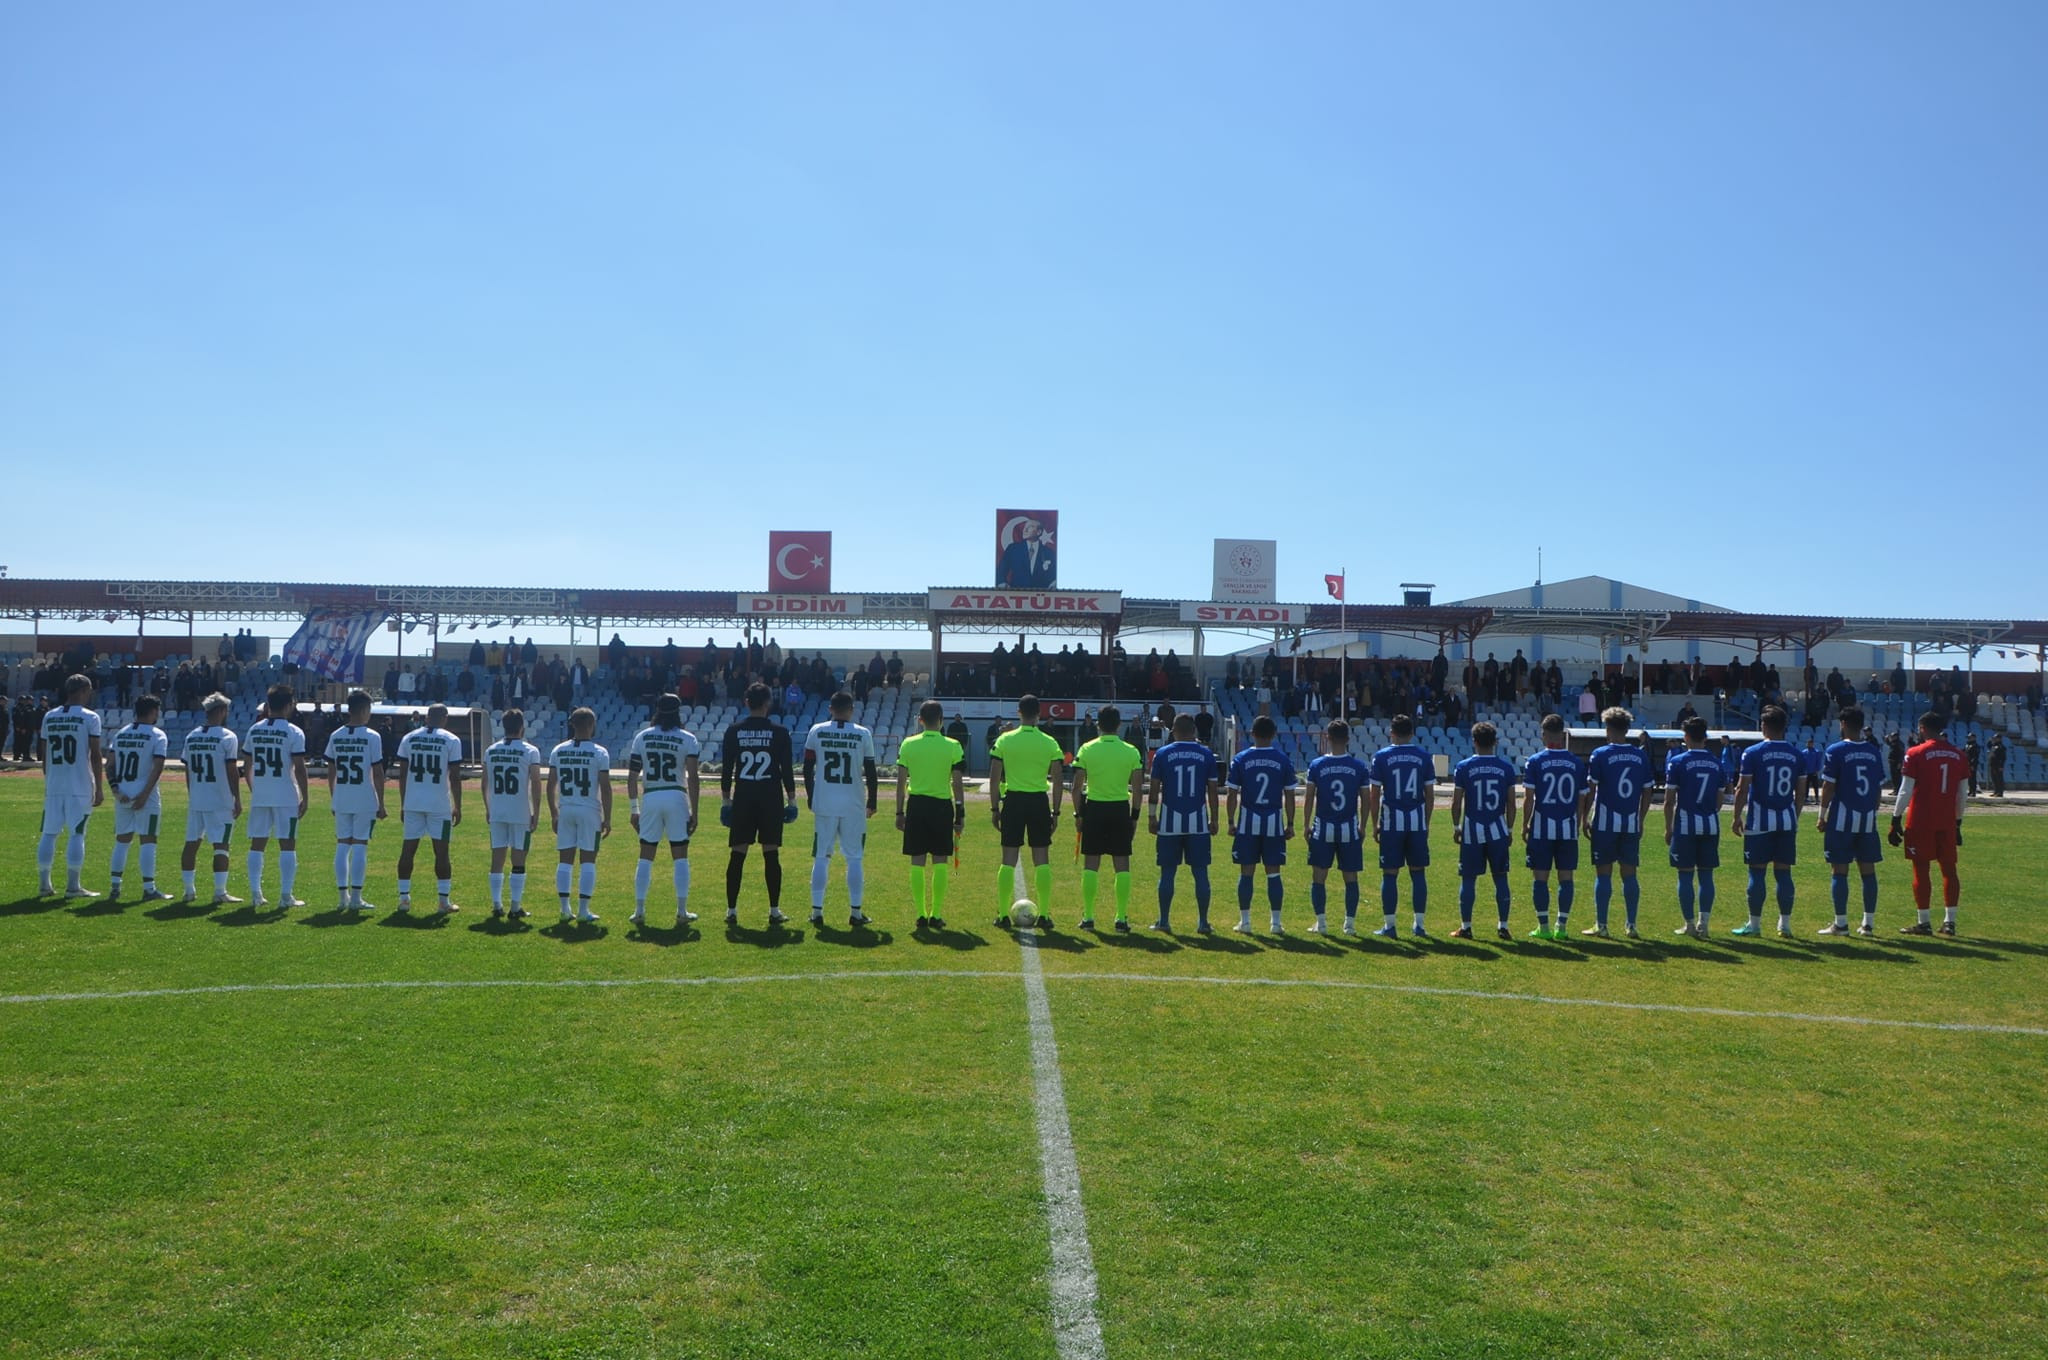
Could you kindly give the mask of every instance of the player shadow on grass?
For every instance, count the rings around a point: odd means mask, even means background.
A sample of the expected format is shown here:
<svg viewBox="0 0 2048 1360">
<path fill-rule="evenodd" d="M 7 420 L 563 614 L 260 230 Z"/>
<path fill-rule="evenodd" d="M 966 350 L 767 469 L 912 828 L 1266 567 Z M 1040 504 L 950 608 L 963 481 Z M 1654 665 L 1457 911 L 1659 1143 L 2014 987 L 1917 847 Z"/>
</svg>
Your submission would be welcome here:
<svg viewBox="0 0 2048 1360">
<path fill-rule="evenodd" d="M 1099 944 L 1112 949 L 1124 949 L 1155 954 L 1165 954 L 1180 951 L 1183 947 L 1170 933 L 1145 930 L 1133 930 L 1130 934 L 1112 931 L 1105 933 L 1098 932 L 1094 937 Z"/>
<path fill-rule="evenodd" d="M 629 926 L 623 938 L 633 942 L 659 947 L 672 947 L 700 940 L 702 936 L 699 927 L 690 924 L 662 927 L 644 924 L 636 926 Z"/>
<path fill-rule="evenodd" d="M 1475 940 L 1455 939 L 1445 936 L 1436 936 L 1426 945 L 1418 947 L 1414 952 L 1418 954 L 1436 954 L 1485 962 L 1499 961 L 1502 957 L 1502 951 L 1482 945 Z"/>
<path fill-rule="evenodd" d="M 966 951 L 985 947 L 991 943 L 986 937 L 957 927 L 934 929 L 927 926 L 913 930 L 910 939 L 915 943 L 939 946 L 959 951 Z"/>
<path fill-rule="evenodd" d="M 1947 958 L 2002 962 L 2007 961 L 2005 954 L 1991 951 L 1998 949 L 2016 953 L 2040 954 L 2048 951 L 2036 946 L 2014 942 L 1980 941 L 1964 944 L 1941 937 L 1914 937 L 1897 935 L 1879 941 L 1885 948 L 1910 956 L 1922 954 Z"/>
<path fill-rule="evenodd" d="M 519 918 L 497 917 L 487 915 L 467 927 L 468 932 L 491 936 L 508 936 L 529 933 L 536 929 L 531 920 L 523 917 Z"/>
<path fill-rule="evenodd" d="M 68 912 L 77 917 L 102 917 L 123 914 L 132 903 L 123 902 L 107 897 L 67 908 Z"/>
<path fill-rule="evenodd" d="M 338 908 L 330 908 L 323 911 L 307 915 L 299 919 L 298 924 L 315 928 L 327 928 L 365 924 L 371 919 L 363 913 L 342 910 Z"/>
<path fill-rule="evenodd" d="M 1424 948 L 1403 938 L 1382 936 L 1373 931 L 1363 931 L 1357 935 L 1337 937 L 1345 947 L 1361 955 L 1370 956 L 1390 956 L 1403 959 L 1421 958 L 1425 952 Z"/>
<path fill-rule="evenodd" d="M 725 937 L 730 943 L 751 945 L 758 948 L 770 949 L 803 943 L 807 933 L 801 928 L 772 925 L 758 929 L 738 924 L 727 924 L 724 929 Z"/>
<path fill-rule="evenodd" d="M 1186 947 L 1194 950 L 1228 954 L 1249 955 L 1261 952 L 1259 945 L 1249 939 L 1217 932 L 1206 935 L 1197 933 L 1186 940 Z"/>
<path fill-rule="evenodd" d="M 160 921 L 172 921 L 204 917 L 214 913 L 216 906 L 206 901 L 185 902 L 174 900 L 145 911 L 143 916 Z"/>
<path fill-rule="evenodd" d="M 819 925 L 812 928 L 813 937 L 821 943 L 861 949 L 869 949 L 887 945 L 893 942 L 893 934 L 887 930 L 873 927 L 859 928 L 837 928 L 827 925 Z"/>
<path fill-rule="evenodd" d="M 1895 941 L 1905 943 L 1909 948 L 1926 949 L 1932 952 L 1963 952 L 1964 946 L 1975 946 L 2003 953 L 2020 954 L 2035 956 L 2048 956 L 2048 945 L 2025 942 L 1963 936 L 1960 940 L 1951 940 L 1940 937 L 1929 938 L 1895 937 Z"/>
<path fill-rule="evenodd" d="M 1079 953 L 1099 947 L 1095 941 L 1075 933 L 1041 929 L 1013 929 L 1009 932 L 1018 946 L 1068 953 Z"/>
<path fill-rule="evenodd" d="M 62 909 L 65 900 L 60 897 L 41 898 L 37 897 L 27 897 L 10 903 L 0 904 L 0 917 L 31 915 Z"/>
<path fill-rule="evenodd" d="M 540 936 L 565 944 L 582 944 L 604 939 L 609 935 L 609 928 L 598 922 L 587 922 L 579 920 L 562 920 L 558 918 L 553 924 L 539 928 L 537 932 Z"/>
<path fill-rule="evenodd" d="M 1805 962 L 1822 962 L 1825 956 L 1819 952 L 1813 942 L 1794 939 L 1769 941 L 1753 936 L 1737 937 L 1730 934 L 1715 938 L 1727 950 L 1738 954 L 1773 956 L 1785 960 Z"/>
<path fill-rule="evenodd" d="M 281 906 L 260 908 L 252 904 L 245 904 L 232 911 L 213 917 L 213 924 L 226 927 L 244 927 L 275 924 L 288 918 L 288 909 Z"/>
<path fill-rule="evenodd" d="M 1253 938 L 1266 949 L 1282 953 L 1336 957 L 1340 956 L 1344 951 L 1341 947 L 1326 938 L 1296 934 L 1268 935 Z"/>
<path fill-rule="evenodd" d="M 434 930 L 445 928 L 453 915 L 430 910 L 425 912 L 401 912 L 394 910 L 375 920 L 378 926 L 397 929 Z"/>
</svg>

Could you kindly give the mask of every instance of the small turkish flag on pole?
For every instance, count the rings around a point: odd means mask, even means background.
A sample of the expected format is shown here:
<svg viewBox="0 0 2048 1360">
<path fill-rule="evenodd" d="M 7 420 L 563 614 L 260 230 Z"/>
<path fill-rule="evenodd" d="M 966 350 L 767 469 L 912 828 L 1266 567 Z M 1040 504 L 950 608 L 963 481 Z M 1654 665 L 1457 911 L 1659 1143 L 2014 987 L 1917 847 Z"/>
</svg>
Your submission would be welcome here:
<svg viewBox="0 0 2048 1360">
<path fill-rule="evenodd" d="M 831 533 L 827 531 L 771 531 L 769 589 L 825 594 L 831 591 Z"/>
<path fill-rule="evenodd" d="M 1345 577 L 1341 574 L 1326 574 L 1325 579 L 1327 591 L 1332 598 L 1340 602 L 1345 601 Z"/>
</svg>

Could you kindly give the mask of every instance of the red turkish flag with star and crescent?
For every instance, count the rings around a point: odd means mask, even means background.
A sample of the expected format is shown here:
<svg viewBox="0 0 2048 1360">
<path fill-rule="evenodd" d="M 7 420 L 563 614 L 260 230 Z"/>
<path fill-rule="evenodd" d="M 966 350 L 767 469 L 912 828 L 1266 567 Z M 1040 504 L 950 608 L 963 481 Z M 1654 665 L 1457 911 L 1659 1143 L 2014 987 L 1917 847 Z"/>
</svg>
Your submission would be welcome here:
<svg viewBox="0 0 2048 1360">
<path fill-rule="evenodd" d="M 771 531 L 769 590 L 824 594 L 831 592 L 831 533 L 827 531 Z"/>
<path fill-rule="evenodd" d="M 1345 577 L 1340 574 L 1325 574 L 1326 590 L 1332 598 L 1341 602 L 1345 599 Z"/>
</svg>

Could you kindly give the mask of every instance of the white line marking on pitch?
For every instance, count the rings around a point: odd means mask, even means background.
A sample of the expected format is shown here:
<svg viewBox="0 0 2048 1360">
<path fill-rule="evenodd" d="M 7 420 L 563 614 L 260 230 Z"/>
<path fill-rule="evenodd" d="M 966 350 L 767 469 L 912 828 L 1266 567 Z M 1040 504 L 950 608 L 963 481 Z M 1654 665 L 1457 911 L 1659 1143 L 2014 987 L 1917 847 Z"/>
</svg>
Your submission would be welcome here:
<svg viewBox="0 0 2048 1360">
<path fill-rule="evenodd" d="M 1027 936 L 1022 940 L 1021 965 L 1027 1001 L 1034 1081 L 1034 1101 L 1051 1251 L 1051 1266 L 1048 1281 L 1057 1352 L 1062 1360 L 1098 1360 L 1106 1354 L 1096 1307 L 1099 1289 L 1087 1230 L 1076 1157 L 1065 1101 L 1050 1006 L 1035 938 Z"/>
<path fill-rule="evenodd" d="M 1081 981 L 1344 990 L 1751 1020 L 1781 1020 L 1806 1023 L 2048 1038 L 2048 1027 L 1974 1022 L 1921 1020 L 1574 997 L 1336 979 L 1243 977 L 1078 971 L 1051 974 L 1056 982 Z M 248 983 L 166 988 L 0 995 L 0 1005 L 127 1000 L 213 995 L 373 990 L 456 990 L 478 988 L 603 988 L 690 987 L 831 981 L 951 978 L 1012 981 L 1018 974 L 1010 971 L 963 969 L 900 969 L 892 970 L 833 970 L 799 973 L 638 978 L 387 980 Z"/>
</svg>

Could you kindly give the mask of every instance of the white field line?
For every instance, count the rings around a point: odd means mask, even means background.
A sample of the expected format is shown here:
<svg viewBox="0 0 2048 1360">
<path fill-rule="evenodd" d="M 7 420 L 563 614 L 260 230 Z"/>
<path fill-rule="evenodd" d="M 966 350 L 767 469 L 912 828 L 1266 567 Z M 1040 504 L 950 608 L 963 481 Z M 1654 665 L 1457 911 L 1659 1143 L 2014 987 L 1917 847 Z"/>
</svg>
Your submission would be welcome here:
<svg viewBox="0 0 2048 1360">
<path fill-rule="evenodd" d="M 1099 1290 L 1087 1229 L 1076 1156 L 1065 1101 L 1048 995 L 1035 939 L 1026 935 L 1020 953 L 1027 1003 L 1034 1081 L 1033 1096 L 1040 1150 L 1050 1245 L 1049 1293 L 1057 1352 L 1061 1360 L 1102 1360 L 1105 1352 L 1096 1306 Z"/>
<path fill-rule="evenodd" d="M 2048 1026 L 1913 1019 L 1618 1000 L 1333 979 L 1300 979 L 1078 971 L 1051 974 L 1054 983 L 1097 981 L 1173 985 L 1357 991 L 1736 1019 L 2048 1038 Z M 133 1000 L 231 994 L 413 990 L 687 987 L 899 979 L 972 979 L 1012 981 L 1018 974 L 1005 970 L 937 969 L 879 969 L 745 975 L 630 978 L 389 980 L 247 983 L 165 988 L 0 995 L 0 1005 Z"/>
</svg>

